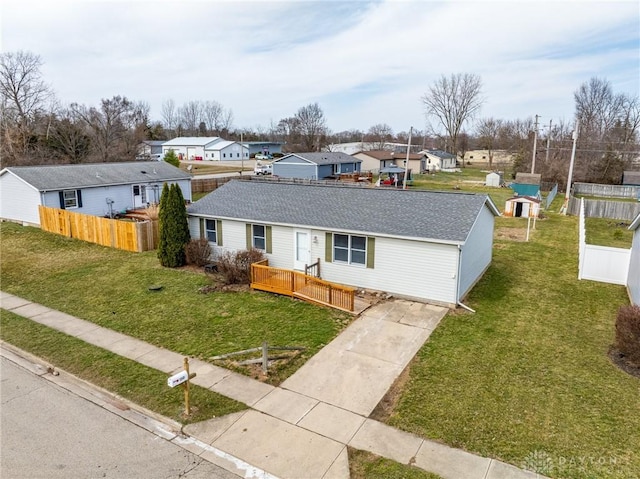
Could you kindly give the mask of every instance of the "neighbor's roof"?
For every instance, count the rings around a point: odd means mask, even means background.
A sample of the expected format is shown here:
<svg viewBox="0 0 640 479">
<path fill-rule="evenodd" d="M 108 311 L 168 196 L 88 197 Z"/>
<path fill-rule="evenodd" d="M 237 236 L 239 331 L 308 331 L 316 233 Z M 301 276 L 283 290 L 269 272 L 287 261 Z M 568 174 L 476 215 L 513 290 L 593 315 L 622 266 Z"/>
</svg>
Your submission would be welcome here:
<svg viewBox="0 0 640 479">
<path fill-rule="evenodd" d="M 337 231 L 360 232 L 369 234 L 426 239 L 448 243 L 464 243 L 481 210 L 487 205 L 494 215 L 500 214 L 487 195 L 427 191 L 310 185 L 235 180 L 225 184 L 200 200 L 188 206 L 187 213 L 197 216 L 238 219 L 244 221 L 301 226 Z"/>
<path fill-rule="evenodd" d="M 296 156 L 298 157 L 319 165 L 346 163 L 361 163 L 361 160 L 342 152 L 310 152 L 306 153 L 292 153 L 284 156 L 274 161 L 274 164 L 292 156 Z"/>
<path fill-rule="evenodd" d="M 521 196 L 532 196 L 532 197 L 540 195 L 540 187 L 537 185 L 529 184 L 511 183 L 510 188 L 516 193 Z"/>
<path fill-rule="evenodd" d="M 150 146 L 159 146 L 163 145 L 166 141 L 167 140 L 144 140 L 142 143 L 146 144 Z"/>
<path fill-rule="evenodd" d="M 541 200 L 532 196 L 520 195 L 509 198 L 505 201 L 510 202 L 523 202 L 525 201 L 537 203 L 541 203 Z"/>
<path fill-rule="evenodd" d="M 442 150 L 432 149 L 428 150 L 424 150 L 423 153 L 441 158 L 446 159 L 457 158 L 456 156 L 450 153 L 446 152 Z"/>
<path fill-rule="evenodd" d="M 93 163 L 69 165 L 21 166 L 5 168 L 1 173 L 10 172 L 40 191 L 58 190 L 72 188 L 93 187 L 123 184 L 146 183 L 156 181 L 162 181 L 190 179 L 191 175 L 163 161 L 139 161 L 137 162 L 115 163 Z"/>
<path fill-rule="evenodd" d="M 384 150 L 370 150 L 368 151 L 361 151 L 355 154 L 363 154 L 379 160 L 406 160 L 406 153 L 395 153 L 390 151 Z M 424 154 L 412 153 L 408 156 L 410 160 L 419 160 L 423 158 Z"/>
<path fill-rule="evenodd" d="M 283 145 L 283 143 L 281 142 L 267 141 L 244 141 L 243 144 L 248 146 L 253 145 Z"/>
<path fill-rule="evenodd" d="M 625 185 L 640 185 L 640 171 L 624 171 L 623 174 L 623 179 L 622 184 Z"/>
<path fill-rule="evenodd" d="M 536 185 L 540 185 L 541 179 L 541 174 L 523 173 L 516 173 L 515 183 L 522 184 Z"/>
<path fill-rule="evenodd" d="M 222 140 L 213 144 L 208 150 L 221 150 L 237 142 L 234 141 L 228 140 Z"/>
<path fill-rule="evenodd" d="M 178 137 L 171 140 L 164 142 L 162 146 L 204 146 L 215 141 L 222 140 L 218 137 Z"/>
</svg>

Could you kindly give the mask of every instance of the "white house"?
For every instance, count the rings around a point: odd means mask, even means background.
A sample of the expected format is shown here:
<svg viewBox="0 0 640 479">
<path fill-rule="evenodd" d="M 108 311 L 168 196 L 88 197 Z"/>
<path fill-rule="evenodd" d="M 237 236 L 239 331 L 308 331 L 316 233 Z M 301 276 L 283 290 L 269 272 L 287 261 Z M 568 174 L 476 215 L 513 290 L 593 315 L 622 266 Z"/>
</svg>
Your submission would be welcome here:
<svg viewBox="0 0 640 479">
<path fill-rule="evenodd" d="M 205 156 L 205 150 L 209 149 L 215 143 L 223 140 L 219 137 L 178 137 L 163 143 L 162 148 L 162 155 L 164 156 L 168 151 L 173 150 L 180 160 L 199 160 L 212 159 Z"/>
<path fill-rule="evenodd" d="M 455 169 L 457 165 L 456 160 L 457 162 L 456 156 L 447 152 L 440 150 L 423 150 L 418 153 L 425 155 L 427 159 L 426 164 L 426 169 L 432 171 L 439 171 L 443 170 L 445 171 L 449 170 L 450 171 Z"/>
<path fill-rule="evenodd" d="M 490 264 L 492 256 L 494 217 L 500 214 L 488 195 L 481 195 L 413 190 L 382 189 L 235 180 L 227 183 L 188 207 L 190 232 L 193 238 L 208 238 L 215 254 L 254 247 L 263 250 L 273 267 L 301 270 L 320 259 L 322 279 L 356 287 L 384 291 L 399 296 L 452 306 L 460 303 Z"/>
<path fill-rule="evenodd" d="M 207 145 L 204 151 L 205 153 L 204 160 L 219 161 L 240 161 L 249 159 L 249 150 L 248 146 L 234 141 L 221 140 Z"/>
<path fill-rule="evenodd" d="M 634 232 L 630 257 L 628 274 L 627 287 L 630 299 L 633 304 L 640 305 L 640 213 L 633 221 L 629 227 Z"/>
<path fill-rule="evenodd" d="M 10 167 L 0 170 L 0 218 L 25 224 L 40 225 L 38 205 L 56 208 L 67 209 L 90 215 L 104 216 L 129 209 L 143 207 L 150 203 L 158 203 L 164 183 L 178 183 L 186 200 L 191 200 L 191 175 L 165 162 L 147 162 L 140 162 Z"/>
</svg>

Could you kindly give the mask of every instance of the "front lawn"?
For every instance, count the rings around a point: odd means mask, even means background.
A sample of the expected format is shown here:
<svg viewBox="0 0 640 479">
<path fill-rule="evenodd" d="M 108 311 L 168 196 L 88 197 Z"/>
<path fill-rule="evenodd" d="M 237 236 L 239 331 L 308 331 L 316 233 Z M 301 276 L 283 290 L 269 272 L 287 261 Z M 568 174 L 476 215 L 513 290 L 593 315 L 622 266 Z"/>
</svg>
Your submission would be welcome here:
<svg viewBox="0 0 640 479">
<path fill-rule="evenodd" d="M 59 332 L 0 308 L 0 337 L 5 341 L 33 354 L 66 371 L 157 413 L 183 423 L 197 422 L 247 409 L 245 405 L 196 385 L 190 385 L 191 416 L 184 417 L 184 396 L 182 387 L 169 388 L 166 383 L 166 374 Z"/>
<path fill-rule="evenodd" d="M 625 287 L 577 279 L 577 218 L 550 213 L 548 219 L 539 220 L 529 243 L 496 238 L 492 265 L 466 301 L 477 313 L 458 312 L 445 318 L 412 363 L 406 388 L 388 422 L 401 429 L 485 456 L 493 457 L 518 466 L 539 467 L 539 472 L 555 478 L 633 478 L 640 470 L 640 380 L 621 371 L 606 356 L 614 337 L 614 325 L 617 308 L 629 302 Z M 498 217 L 496 230 L 527 224 L 525 220 Z"/>
<path fill-rule="evenodd" d="M 274 346 L 301 346 L 307 348 L 298 358 L 271 370 L 267 381 L 275 385 L 291 374 L 324 345 L 331 341 L 351 319 L 351 315 L 280 296 L 254 291 L 199 293 L 200 288 L 211 283 L 203 273 L 160 267 L 155 251 L 140 253 L 120 251 L 9 223 L 1 223 L 1 261 L 2 290 L 182 354 L 206 360 L 212 356 L 257 347 L 265 341 Z M 161 291 L 148 291 L 151 285 L 162 285 Z"/>
</svg>

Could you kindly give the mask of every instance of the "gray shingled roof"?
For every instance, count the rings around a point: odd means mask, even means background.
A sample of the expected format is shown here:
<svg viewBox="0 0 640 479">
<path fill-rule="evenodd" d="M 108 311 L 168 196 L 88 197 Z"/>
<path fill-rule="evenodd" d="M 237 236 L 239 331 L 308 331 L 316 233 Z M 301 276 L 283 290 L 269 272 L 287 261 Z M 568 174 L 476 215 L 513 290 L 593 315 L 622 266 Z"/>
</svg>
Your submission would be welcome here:
<svg viewBox="0 0 640 479">
<path fill-rule="evenodd" d="M 6 169 L 37 189 L 43 191 L 124 184 L 146 183 L 156 181 L 166 181 L 186 179 L 191 178 L 191 174 L 185 172 L 163 161 L 144 161 L 140 162 L 112 163 L 93 163 L 70 165 L 57 165 L 10 167 Z"/>
<path fill-rule="evenodd" d="M 294 155 L 305 159 L 319 165 L 346 163 L 361 163 L 361 160 L 342 152 L 309 152 L 307 153 L 294 153 L 283 157 L 274 161 L 278 161 L 289 156 Z"/>
<path fill-rule="evenodd" d="M 471 194 L 411 190 L 407 191 L 391 189 L 308 185 L 236 180 L 224 185 L 187 208 L 190 215 L 220 218 L 235 218 L 254 222 L 284 224 L 311 227 L 322 229 L 369 233 L 393 236 L 423 238 L 447 242 L 460 243 L 464 242 L 478 215 L 487 202 L 494 213 L 499 214 L 488 196 Z"/>
</svg>

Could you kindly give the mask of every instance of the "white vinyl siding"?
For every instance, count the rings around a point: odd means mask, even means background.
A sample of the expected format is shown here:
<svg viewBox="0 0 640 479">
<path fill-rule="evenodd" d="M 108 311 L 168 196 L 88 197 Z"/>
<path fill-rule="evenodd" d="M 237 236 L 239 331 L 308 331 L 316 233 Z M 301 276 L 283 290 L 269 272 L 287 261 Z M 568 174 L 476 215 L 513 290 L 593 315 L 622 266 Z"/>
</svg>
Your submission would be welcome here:
<svg viewBox="0 0 640 479">
<path fill-rule="evenodd" d="M 634 233 L 629 265 L 627 286 L 631 301 L 633 304 L 640 305 L 640 225 Z"/>
<path fill-rule="evenodd" d="M 491 262 L 492 256 L 494 217 L 487 207 L 483 207 L 474 224 L 465 243 L 462 248 L 461 257 L 460 280 L 459 287 L 458 300 L 462 299 L 474 284 Z"/>
<path fill-rule="evenodd" d="M 33 187 L 11 173 L 7 171 L 0 177 L 0 218 L 29 224 L 40 225 L 39 212 L 38 207 L 41 203 L 40 193 Z"/>
</svg>

